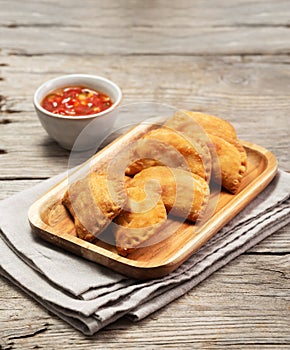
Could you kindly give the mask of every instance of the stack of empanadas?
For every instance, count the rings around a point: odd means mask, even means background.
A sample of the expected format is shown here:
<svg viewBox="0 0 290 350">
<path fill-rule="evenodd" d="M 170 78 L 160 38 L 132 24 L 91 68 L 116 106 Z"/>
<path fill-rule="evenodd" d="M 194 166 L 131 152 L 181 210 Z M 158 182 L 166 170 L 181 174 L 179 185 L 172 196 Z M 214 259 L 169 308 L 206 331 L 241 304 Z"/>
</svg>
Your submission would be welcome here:
<svg viewBox="0 0 290 350">
<path fill-rule="evenodd" d="M 200 138 L 189 138 L 173 129 L 174 128 L 163 126 L 157 129 L 150 131 L 144 135 L 142 139 L 138 141 L 135 147 L 133 158 L 139 158 L 134 163 L 130 164 L 126 170 L 126 175 L 134 175 L 144 169 L 159 165 L 164 165 L 173 168 L 182 168 L 200 176 L 206 180 L 209 180 L 211 171 L 211 156 L 206 143 Z"/>
<path fill-rule="evenodd" d="M 81 180 L 70 185 L 63 199 L 63 203 L 73 216 L 78 237 L 88 241 L 93 242 L 97 237 L 111 222 L 115 237 L 117 250 L 120 254 L 125 256 L 131 252 L 152 242 L 166 223 L 168 214 L 195 222 L 201 218 L 205 212 L 210 198 L 210 181 L 221 181 L 221 185 L 233 194 L 237 192 L 246 169 L 247 156 L 243 147 L 237 138 L 235 130 L 231 124 L 226 121 L 211 115 L 187 111 L 181 111 L 176 114 L 163 125 L 148 132 L 134 145 L 132 163 L 128 164 L 124 176 L 124 181 L 112 178 L 108 179 L 108 174 L 99 174 L 93 173 Z"/>
<path fill-rule="evenodd" d="M 199 137 L 202 135 L 206 134 L 208 138 L 207 141 L 212 157 L 212 163 L 214 159 L 217 163 L 212 168 L 212 176 L 216 181 L 221 180 L 221 185 L 233 194 L 237 192 L 240 186 L 241 181 L 246 171 L 247 159 L 247 155 L 241 143 L 238 139 L 234 128 L 230 123 L 218 117 L 198 112 L 184 111 L 180 111 L 175 114 L 174 117 L 166 122 L 166 126 L 178 131 L 192 138 Z M 196 137 L 196 125 L 201 126 L 202 130 Z"/>
</svg>

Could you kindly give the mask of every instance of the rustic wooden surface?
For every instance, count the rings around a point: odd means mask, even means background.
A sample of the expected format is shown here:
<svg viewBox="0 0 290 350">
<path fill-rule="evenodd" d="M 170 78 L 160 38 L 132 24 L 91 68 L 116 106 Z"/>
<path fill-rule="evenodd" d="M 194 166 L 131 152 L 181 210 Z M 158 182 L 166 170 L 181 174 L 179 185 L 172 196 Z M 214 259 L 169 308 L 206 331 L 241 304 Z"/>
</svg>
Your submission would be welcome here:
<svg viewBox="0 0 290 350">
<path fill-rule="evenodd" d="M 273 152 L 279 160 L 280 168 L 290 170 L 289 156 L 290 86 L 290 5 L 288 0 L 180 1 L 110 1 L 0 0 L 0 109 L 0 199 L 4 198 L 66 169 L 69 152 L 62 150 L 43 131 L 33 109 L 32 96 L 38 85 L 47 79 L 62 74 L 79 72 L 103 75 L 113 79 L 123 88 L 124 103 L 140 101 L 157 101 L 178 107 L 207 111 L 226 118 L 233 122 L 241 138 L 257 143 Z M 177 348 L 192 349 L 290 349 L 290 278 L 289 274 L 290 254 L 290 226 L 288 225 L 217 272 L 189 293 L 139 323 L 133 324 L 124 320 L 114 323 L 92 337 L 84 336 L 41 307 L 30 298 L 4 279 L 0 280 L 0 349 L 135 349 Z"/>
</svg>

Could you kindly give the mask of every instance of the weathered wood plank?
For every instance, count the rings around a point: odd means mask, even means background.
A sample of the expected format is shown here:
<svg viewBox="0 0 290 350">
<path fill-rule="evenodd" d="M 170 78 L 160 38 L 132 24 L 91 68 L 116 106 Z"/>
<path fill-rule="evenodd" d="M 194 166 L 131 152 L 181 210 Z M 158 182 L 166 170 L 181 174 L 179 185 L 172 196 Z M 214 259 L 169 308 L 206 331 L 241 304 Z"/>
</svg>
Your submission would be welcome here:
<svg viewBox="0 0 290 350">
<path fill-rule="evenodd" d="M 240 57 L 211 58 L 185 57 L 107 57 L 105 61 L 98 57 L 69 57 L 65 56 L 51 57 L 9 57 L 1 56 L 0 63 L 8 65 L 2 67 L 0 86 L 2 98 L 1 104 L 2 114 L 0 129 L 1 134 L 0 143 L 0 165 L 2 178 L 29 177 L 39 178 L 51 176 L 65 170 L 69 153 L 63 150 L 47 137 L 36 116 L 32 103 L 32 96 L 37 86 L 47 79 L 62 74 L 75 72 L 74 67 L 82 67 L 82 73 L 96 73 L 95 67 L 101 67 L 97 73 L 113 79 L 122 87 L 124 94 L 123 104 L 147 101 L 158 102 L 178 108 L 185 108 L 206 111 L 228 119 L 235 125 L 241 138 L 260 144 L 275 153 L 282 169 L 289 170 L 289 148 L 286 141 L 289 137 L 289 110 L 290 62 L 288 57 L 282 57 L 280 61 L 276 58 L 272 63 L 273 57 L 263 58 L 252 57 L 245 60 Z M 274 119 L 275 121 L 275 133 L 271 132 Z M 24 163 L 25 171 L 18 165 Z"/>
<path fill-rule="evenodd" d="M 184 28 L 181 34 L 174 28 L 166 28 L 166 35 L 163 28 L 157 28 L 153 30 L 146 27 L 127 28 L 113 28 L 109 29 L 110 39 L 107 38 L 108 28 L 96 28 L 97 35 L 91 35 L 91 29 L 70 27 L 50 27 L 49 32 L 45 26 L 32 28 L 27 27 L 1 28 L 0 46 L 5 54 L 25 56 L 58 54 L 79 55 L 105 55 L 112 54 L 125 55 L 129 54 L 134 55 L 152 54 L 167 55 L 220 55 L 229 54 L 233 55 L 242 54 L 290 54 L 289 39 L 290 29 L 286 27 L 247 27 L 218 27 L 214 29 L 210 28 Z M 90 40 L 90 45 L 80 49 L 80 43 Z M 36 46 L 34 42 L 42 42 L 43 46 Z"/>
<path fill-rule="evenodd" d="M 165 90 L 172 89 L 181 99 L 182 104 L 192 94 L 198 94 L 199 90 L 207 92 L 211 90 L 230 95 L 239 92 L 241 97 L 250 98 L 254 94 L 255 98 L 260 94 L 264 96 L 280 96 L 282 91 L 288 96 L 290 56 L 286 55 L 276 56 L 258 56 L 186 57 L 166 56 L 168 57 L 144 56 L 140 57 L 130 56 L 124 57 L 111 55 L 104 57 L 84 55 L 80 57 L 76 56 L 68 57 L 64 55 L 60 55 L 41 57 L 26 57 L 8 56 L 0 54 L 1 93 L 8 96 L 9 107 L 14 111 L 20 110 L 25 111 L 32 109 L 32 93 L 41 83 L 50 78 L 63 74 L 68 74 L 80 72 L 91 74 L 105 75 L 118 83 L 125 91 L 125 101 L 129 102 L 130 93 L 135 100 L 139 96 L 138 101 L 143 101 L 144 97 L 150 99 L 156 97 L 156 89 Z M 14 96 L 19 96 L 17 109 L 10 100 Z M 139 90 L 142 85 L 144 90 Z M 6 102 L 1 100 L 1 104 Z"/>
<path fill-rule="evenodd" d="M 125 321 L 119 321 L 96 334 L 92 337 L 86 337 L 73 330 L 67 325 L 48 313 L 4 280 L 0 284 L 0 303 L 1 307 L 0 320 L 1 343 L 2 349 L 31 349 L 35 347 L 50 349 L 71 349 L 72 345 L 74 349 L 88 348 L 93 349 L 113 349 L 117 347 L 122 349 L 151 348 L 216 349 L 285 349 L 290 346 L 289 309 L 290 304 L 289 293 L 289 256 L 248 256 L 244 255 L 234 260 L 184 296 L 142 321 L 135 324 Z"/>
<path fill-rule="evenodd" d="M 2 200 L 17 193 L 21 191 L 29 188 L 41 182 L 43 180 L 37 180 L 29 179 L 27 180 L 14 180 L 0 181 L 0 200 Z"/>
<path fill-rule="evenodd" d="M 36 8 L 34 0 L 27 0 L 24 5 L 20 0 L 1 0 L 0 25 L 8 27 L 26 26 L 50 26 L 63 27 L 67 26 L 80 27 L 98 27 L 117 28 L 130 26 L 161 27 L 196 27 L 205 26 L 209 27 L 226 26 L 287 26 L 289 22 L 289 4 L 287 0 L 281 0 L 273 2 L 269 0 L 237 0 L 230 3 L 226 0 L 209 0 L 206 4 L 201 0 L 182 0 L 177 3 L 175 1 L 157 0 L 151 3 L 135 0 L 124 0 L 118 1 L 108 0 L 104 2 L 99 0 L 91 1 L 75 2 L 73 6 L 71 0 L 64 0 L 60 3 L 54 0 L 47 1 L 39 0 Z"/>
<path fill-rule="evenodd" d="M 289 7 L 286 1 L 280 1 L 273 4 L 269 1 L 240 1 L 230 6 L 226 1 L 212 1 L 205 6 L 202 1 L 182 1 L 178 3 L 161 1 L 148 4 L 138 1 L 122 1 L 117 3 L 112 1 L 106 3 L 87 1 L 72 5 L 68 0 L 60 5 L 54 1 L 38 3 L 37 10 L 34 2 L 25 2 L 2 0 L 0 23 L 2 25 L 0 43 L 1 49 L 9 54 L 32 55 L 61 53 L 78 55 L 89 54 L 97 55 L 112 54 L 211 54 L 218 55 L 222 54 L 257 53 L 290 53 L 289 36 Z M 83 45 L 84 41 L 90 44 Z"/>
</svg>

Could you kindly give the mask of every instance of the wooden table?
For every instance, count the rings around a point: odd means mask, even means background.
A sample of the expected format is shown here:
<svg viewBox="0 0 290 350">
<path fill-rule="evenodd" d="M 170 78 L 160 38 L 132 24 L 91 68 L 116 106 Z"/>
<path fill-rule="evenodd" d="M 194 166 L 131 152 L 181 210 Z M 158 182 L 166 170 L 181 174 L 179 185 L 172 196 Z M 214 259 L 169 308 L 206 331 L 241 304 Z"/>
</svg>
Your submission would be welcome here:
<svg viewBox="0 0 290 350">
<path fill-rule="evenodd" d="M 67 73 L 88 73 L 102 75 L 115 80 L 123 89 L 124 103 L 148 101 L 165 103 L 177 107 L 209 112 L 230 120 L 236 127 L 240 138 L 259 144 L 272 151 L 278 157 L 281 169 L 290 170 L 289 155 L 290 85 L 290 4 L 288 0 L 186 1 L 154 1 L 32 0 L 0 0 L 0 105 L 1 109 L 0 130 L 0 199 L 33 185 L 66 169 L 69 152 L 62 149 L 46 135 L 37 118 L 32 103 L 32 97 L 36 88 L 47 79 Z M 113 324 L 91 337 L 86 337 L 41 307 L 29 297 L 4 279 L 0 280 L 0 349 L 154 349 L 158 348 L 207 349 L 290 349 L 290 295 L 289 288 L 290 226 L 288 225 L 217 272 L 190 292 L 136 325 L 123 320 Z"/>
</svg>

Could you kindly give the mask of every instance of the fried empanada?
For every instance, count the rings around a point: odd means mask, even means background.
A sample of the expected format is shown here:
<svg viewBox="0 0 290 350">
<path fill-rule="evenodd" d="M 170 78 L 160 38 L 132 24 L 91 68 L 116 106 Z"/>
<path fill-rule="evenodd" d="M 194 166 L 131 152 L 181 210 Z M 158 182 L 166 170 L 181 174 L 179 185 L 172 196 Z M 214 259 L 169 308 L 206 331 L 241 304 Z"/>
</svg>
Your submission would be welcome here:
<svg viewBox="0 0 290 350">
<path fill-rule="evenodd" d="M 157 181 L 161 187 L 161 194 L 163 202 L 168 213 L 196 222 L 195 221 L 202 216 L 208 202 L 209 196 L 209 188 L 208 184 L 204 179 L 197 175 L 181 169 L 170 169 L 164 166 L 157 166 L 145 169 L 140 172 L 131 180 L 130 187 L 145 188 L 148 181 Z"/>
<path fill-rule="evenodd" d="M 127 202 L 127 209 L 122 211 L 120 215 L 116 217 L 114 221 L 115 225 L 115 230 L 116 248 L 119 254 L 123 256 L 127 255 L 136 249 L 146 245 L 149 239 L 153 237 L 161 228 L 166 221 L 167 217 L 166 210 L 156 183 L 151 182 L 145 192 L 143 188 L 133 187 L 129 184 L 127 188 L 128 199 Z"/>
<path fill-rule="evenodd" d="M 199 133 L 206 133 L 208 137 L 207 138 L 208 146 L 211 151 L 213 179 L 218 182 L 220 181 L 223 187 L 232 193 L 236 193 L 238 190 L 242 179 L 246 171 L 247 159 L 247 155 L 245 150 L 240 142 L 237 138 L 234 127 L 228 122 L 220 118 L 214 116 L 196 112 L 186 111 L 181 111 L 176 113 L 173 117 L 166 122 L 166 126 L 173 128 L 183 133 L 189 137 L 202 137 Z M 203 131 L 199 129 L 198 124 L 202 127 Z"/>
<path fill-rule="evenodd" d="M 121 211 L 126 201 L 126 195 L 122 183 L 113 179 L 109 179 L 106 174 L 98 174 L 94 172 L 84 178 L 71 184 L 65 194 L 63 198 L 62 202 L 74 219 L 77 235 L 80 238 L 90 242 L 94 241 L 97 237 Z"/>
<path fill-rule="evenodd" d="M 126 168 L 126 175 L 133 175 L 144 169 L 154 166 L 164 165 L 173 168 L 182 168 L 200 176 L 209 182 L 211 170 L 211 158 L 209 150 L 206 143 L 198 138 L 192 140 L 176 131 L 166 127 L 161 127 L 161 128 L 150 131 L 138 142 L 134 150 L 134 162 Z"/>
<path fill-rule="evenodd" d="M 203 128 L 206 133 L 221 137 L 222 138 L 229 141 L 237 139 L 235 128 L 227 121 L 221 118 L 211 115 L 199 112 L 190 111 L 182 110 L 175 113 L 175 115 L 165 124 L 170 127 L 174 128 L 178 126 L 177 130 L 184 131 L 188 128 L 188 124 L 191 120 L 193 121 Z"/>
<path fill-rule="evenodd" d="M 213 175 L 216 180 L 221 176 L 221 183 L 223 187 L 232 193 L 236 193 L 240 186 L 241 181 L 246 171 L 247 157 L 246 152 L 243 147 L 238 140 L 234 144 L 234 142 L 231 143 L 217 136 L 213 135 L 209 135 L 213 145 L 219 161 L 220 174 L 213 172 Z"/>
</svg>

